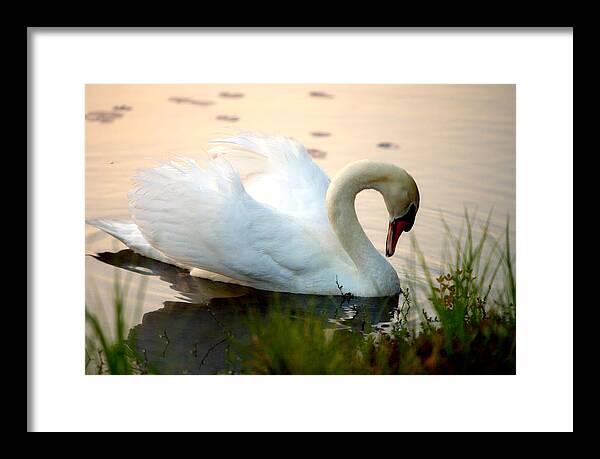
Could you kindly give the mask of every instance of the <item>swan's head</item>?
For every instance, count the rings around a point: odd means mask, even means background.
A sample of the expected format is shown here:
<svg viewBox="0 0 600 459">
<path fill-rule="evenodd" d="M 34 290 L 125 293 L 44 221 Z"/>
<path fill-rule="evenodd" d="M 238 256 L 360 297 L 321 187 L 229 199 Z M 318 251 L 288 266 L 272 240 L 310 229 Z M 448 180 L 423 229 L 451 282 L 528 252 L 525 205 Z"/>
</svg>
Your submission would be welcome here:
<svg viewBox="0 0 600 459">
<path fill-rule="evenodd" d="M 412 229 L 419 207 L 420 201 L 419 190 L 412 176 L 403 169 L 393 165 L 386 164 L 384 168 L 385 172 L 383 176 L 374 186 L 383 196 L 389 215 L 389 223 L 386 241 L 386 256 L 391 257 L 394 253 L 399 238 L 402 232 L 407 232 Z"/>
</svg>

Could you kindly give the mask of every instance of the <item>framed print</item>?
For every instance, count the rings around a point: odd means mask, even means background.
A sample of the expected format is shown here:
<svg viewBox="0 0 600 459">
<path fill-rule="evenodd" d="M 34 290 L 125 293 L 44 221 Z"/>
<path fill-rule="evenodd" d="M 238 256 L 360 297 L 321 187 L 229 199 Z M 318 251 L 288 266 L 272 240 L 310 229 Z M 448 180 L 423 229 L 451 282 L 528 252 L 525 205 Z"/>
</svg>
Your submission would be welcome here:
<svg viewBox="0 0 600 459">
<path fill-rule="evenodd" d="M 29 117 L 31 293 L 28 304 L 28 431 L 273 431 L 572 430 L 572 186 L 573 28 L 545 30 L 319 29 L 30 29 L 28 35 L 31 107 Z M 356 419 L 371 419 L 374 409 L 378 419 L 359 426 Z"/>
</svg>

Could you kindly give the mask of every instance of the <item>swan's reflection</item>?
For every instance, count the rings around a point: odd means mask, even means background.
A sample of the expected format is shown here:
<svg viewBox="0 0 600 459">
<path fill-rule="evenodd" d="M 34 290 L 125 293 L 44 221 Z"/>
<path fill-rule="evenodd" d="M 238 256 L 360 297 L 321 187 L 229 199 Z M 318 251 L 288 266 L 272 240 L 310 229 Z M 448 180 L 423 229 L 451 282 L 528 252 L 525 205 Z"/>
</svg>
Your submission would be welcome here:
<svg viewBox="0 0 600 459">
<path fill-rule="evenodd" d="M 330 296 L 304 295 L 263 291 L 237 285 L 223 283 L 190 276 L 188 271 L 137 254 L 129 249 L 114 253 L 106 252 L 93 256 L 99 261 L 143 275 L 157 276 L 178 293 L 182 301 L 166 301 L 161 308 L 145 314 L 141 323 L 131 328 L 128 339 L 138 353 L 161 374 L 211 374 L 238 370 L 236 363 L 230 352 L 230 338 L 242 340 L 248 335 L 247 320 L 249 311 L 258 312 L 262 316 L 272 308 L 283 305 L 298 314 L 314 313 L 326 315 L 332 327 L 364 329 L 365 324 L 388 324 L 398 307 L 399 297 L 379 298 L 346 298 Z"/>
</svg>

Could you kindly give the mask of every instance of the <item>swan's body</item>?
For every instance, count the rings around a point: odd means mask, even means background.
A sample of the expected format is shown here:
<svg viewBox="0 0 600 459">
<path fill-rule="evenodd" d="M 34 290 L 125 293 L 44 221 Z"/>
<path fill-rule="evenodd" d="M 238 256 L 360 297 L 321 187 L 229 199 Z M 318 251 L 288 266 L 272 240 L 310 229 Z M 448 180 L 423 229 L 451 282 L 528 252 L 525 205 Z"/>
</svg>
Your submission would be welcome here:
<svg viewBox="0 0 600 459">
<path fill-rule="evenodd" d="M 373 246 L 359 224 L 354 207 L 355 194 L 366 188 L 377 189 L 384 197 L 390 216 L 387 255 L 392 255 L 399 234 L 410 229 L 419 205 L 419 194 L 414 180 L 402 169 L 385 163 L 360 161 L 348 165 L 338 173 L 332 182 L 314 162 L 300 144 L 288 138 L 242 135 L 214 142 L 217 146 L 209 151 L 212 158 L 202 169 L 194 160 L 186 158 L 143 171 L 133 179 L 137 185 L 128 195 L 133 221 L 95 220 L 88 222 L 117 238 L 139 254 L 191 270 L 191 274 L 215 280 L 240 284 L 260 289 L 296 293 L 339 294 L 336 278 L 347 292 L 366 297 L 396 295 L 400 290 L 398 276 L 393 267 Z"/>
</svg>

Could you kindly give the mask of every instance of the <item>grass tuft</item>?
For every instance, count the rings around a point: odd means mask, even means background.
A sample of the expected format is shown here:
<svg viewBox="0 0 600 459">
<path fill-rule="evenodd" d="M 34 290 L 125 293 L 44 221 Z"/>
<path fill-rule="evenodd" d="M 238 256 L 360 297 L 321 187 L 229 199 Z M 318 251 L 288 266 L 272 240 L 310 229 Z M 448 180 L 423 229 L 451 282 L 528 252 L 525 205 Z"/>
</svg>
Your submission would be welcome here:
<svg viewBox="0 0 600 459">
<path fill-rule="evenodd" d="M 117 270 L 115 273 L 113 298 L 114 324 L 114 330 L 111 337 L 110 328 L 101 322 L 99 318 L 86 307 L 85 316 L 88 329 L 85 353 L 86 357 L 85 374 L 104 374 L 121 375 L 148 374 L 153 372 L 145 356 L 140 356 L 134 351 L 135 343 L 128 342 L 126 333 L 128 328 L 125 319 L 125 300 L 129 283 L 122 283 Z M 145 288 L 145 281 L 143 278 L 138 290 L 138 304 L 137 309 L 141 310 Z"/>
</svg>

